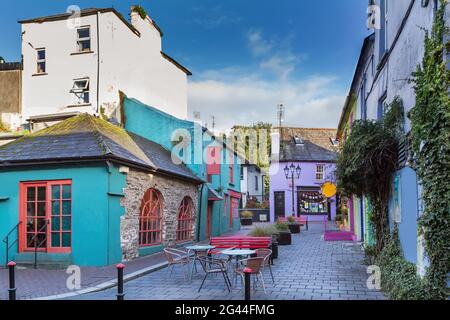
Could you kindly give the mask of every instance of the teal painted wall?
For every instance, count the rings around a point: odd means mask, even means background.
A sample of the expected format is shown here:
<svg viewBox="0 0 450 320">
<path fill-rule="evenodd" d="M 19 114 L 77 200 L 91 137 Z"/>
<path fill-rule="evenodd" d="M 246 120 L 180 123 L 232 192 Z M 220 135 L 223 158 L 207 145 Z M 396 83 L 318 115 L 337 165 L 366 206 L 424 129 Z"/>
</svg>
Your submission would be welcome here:
<svg viewBox="0 0 450 320">
<path fill-rule="evenodd" d="M 44 166 L 11 170 L 1 169 L 0 174 L 0 197 L 10 197 L 7 201 L 0 202 L 0 239 L 2 239 L 13 226 L 18 223 L 19 215 L 19 182 L 32 181 L 63 180 L 72 179 L 72 244 L 71 263 L 82 266 L 102 266 L 116 263 L 121 260 L 120 238 L 120 215 L 124 214 L 124 210 L 120 205 L 120 197 L 107 195 L 110 191 L 120 193 L 125 184 L 125 176 L 118 173 L 117 167 L 112 167 L 110 175 L 105 164 L 85 165 L 81 166 L 68 166 L 48 167 Z M 5 248 L 4 243 L 0 243 L 0 263 L 5 264 Z M 9 258 L 13 260 L 18 249 L 16 245 L 12 250 L 13 255 Z M 52 255 L 49 255 L 48 259 L 52 259 Z M 107 185 L 110 179 L 110 186 Z"/>
<path fill-rule="evenodd" d="M 187 148 L 187 154 L 189 154 L 191 160 L 198 159 L 202 160 L 207 147 L 212 145 L 223 146 L 212 140 L 209 132 L 203 132 L 202 127 L 191 121 L 182 120 L 165 113 L 150 106 L 145 105 L 134 99 L 125 98 L 123 107 L 125 118 L 125 129 L 131 132 L 135 133 L 164 146 L 167 150 L 172 151 L 174 144 L 172 140 L 173 133 L 180 129 L 188 131 L 193 138 Z M 226 232 L 239 230 L 240 226 L 240 218 L 233 219 L 233 228 L 230 229 L 229 217 L 230 203 L 228 199 L 226 210 L 224 207 L 224 201 L 215 201 L 212 209 L 211 230 L 211 236 L 218 236 Z M 234 191 L 240 193 L 240 166 L 242 162 L 240 158 L 234 155 L 234 162 L 235 164 L 233 168 L 234 184 L 230 185 L 230 177 L 228 164 L 224 163 L 221 166 L 221 174 L 212 176 L 211 186 L 217 190 L 222 190 L 222 193 L 228 194 L 229 189 Z M 206 240 L 207 209 L 208 203 L 208 190 L 206 185 L 203 190 L 203 194 L 200 198 L 201 202 L 200 206 L 201 216 L 198 222 L 200 225 L 200 240 Z M 187 160 L 187 156 L 183 155 L 186 164 L 197 176 L 206 181 L 207 179 L 207 167 L 205 161 L 199 161 L 202 163 L 192 163 Z M 222 159 L 228 159 L 228 149 L 222 149 Z"/>
</svg>

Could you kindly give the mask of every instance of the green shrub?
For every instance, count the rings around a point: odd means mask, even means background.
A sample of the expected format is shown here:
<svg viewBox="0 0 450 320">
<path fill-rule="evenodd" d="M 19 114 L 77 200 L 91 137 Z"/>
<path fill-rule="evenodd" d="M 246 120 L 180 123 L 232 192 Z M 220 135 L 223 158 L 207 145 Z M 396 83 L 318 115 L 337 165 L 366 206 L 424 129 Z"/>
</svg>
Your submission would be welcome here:
<svg viewBox="0 0 450 320">
<path fill-rule="evenodd" d="M 295 217 L 293 216 L 289 216 L 287 219 L 288 222 L 292 224 L 295 223 L 296 223 Z"/>
<path fill-rule="evenodd" d="M 249 234 L 249 236 L 258 237 L 270 237 L 277 232 L 277 229 L 272 225 L 268 226 L 258 226 L 253 229 Z"/>
<path fill-rule="evenodd" d="M 275 228 L 279 231 L 288 231 L 289 229 L 289 227 L 288 223 L 284 222 L 278 221 L 275 223 Z"/>
<path fill-rule="evenodd" d="M 242 211 L 241 214 L 241 218 L 246 219 L 251 219 L 253 217 L 253 213 L 250 211 Z"/>
<path fill-rule="evenodd" d="M 386 293 L 389 299 L 394 300 L 423 300 L 429 298 L 427 293 L 425 281 L 421 279 L 417 274 L 417 270 L 415 264 L 406 261 L 403 255 L 398 234 L 398 227 L 395 226 L 392 236 L 387 241 L 386 245 L 374 262 L 380 267 L 381 275 L 381 290 Z"/>
<path fill-rule="evenodd" d="M 140 16 L 143 20 L 144 19 L 147 17 L 147 14 L 144 8 L 138 5 L 134 5 L 136 6 L 133 6 L 132 10 L 133 12 L 137 12 Z"/>
</svg>

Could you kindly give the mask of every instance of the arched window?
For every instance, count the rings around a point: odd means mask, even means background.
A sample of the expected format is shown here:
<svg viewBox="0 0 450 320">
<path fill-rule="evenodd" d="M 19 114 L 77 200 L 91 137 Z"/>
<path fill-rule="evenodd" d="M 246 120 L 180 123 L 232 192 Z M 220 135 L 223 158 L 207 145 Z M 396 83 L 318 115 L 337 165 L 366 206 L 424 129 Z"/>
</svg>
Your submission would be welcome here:
<svg viewBox="0 0 450 320">
<path fill-rule="evenodd" d="M 185 197 L 182 201 L 179 208 L 178 213 L 177 239 L 177 241 L 186 241 L 193 240 L 193 227 L 194 223 L 193 210 L 193 203 L 191 197 Z"/>
<path fill-rule="evenodd" d="M 145 193 L 141 204 L 139 222 L 139 246 L 150 246 L 160 244 L 162 241 L 163 210 L 163 199 L 161 193 L 155 189 L 149 189 Z"/>
</svg>

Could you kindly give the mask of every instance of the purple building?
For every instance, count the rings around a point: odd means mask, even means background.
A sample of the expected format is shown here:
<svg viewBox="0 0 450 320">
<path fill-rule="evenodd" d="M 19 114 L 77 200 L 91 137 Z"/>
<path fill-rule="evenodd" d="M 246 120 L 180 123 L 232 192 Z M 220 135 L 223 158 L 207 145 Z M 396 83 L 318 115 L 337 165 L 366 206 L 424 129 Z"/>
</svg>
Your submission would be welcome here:
<svg viewBox="0 0 450 320">
<path fill-rule="evenodd" d="M 338 145 L 335 140 L 336 134 L 336 129 L 280 128 L 275 130 L 272 134 L 272 156 L 270 168 L 270 214 L 271 222 L 276 221 L 279 217 L 298 216 L 307 216 L 309 221 L 323 221 L 325 216 L 328 220 L 334 220 L 336 213 L 336 198 L 327 199 L 322 196 L 321 187 L 327 181 L 335 182 L 334 173 Z"/>
</svg>

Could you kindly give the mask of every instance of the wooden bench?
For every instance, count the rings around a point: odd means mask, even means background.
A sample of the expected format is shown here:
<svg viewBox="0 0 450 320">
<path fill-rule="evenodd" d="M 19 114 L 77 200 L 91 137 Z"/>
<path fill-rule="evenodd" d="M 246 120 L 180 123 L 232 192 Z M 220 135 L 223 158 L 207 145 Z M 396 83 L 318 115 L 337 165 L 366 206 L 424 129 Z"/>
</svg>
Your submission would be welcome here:
<svg viewBox="0 0 450 320">
<path fill-rule="evenodd" d="M 306 226 L 306 230 L 309 230 L 308 219 L 308 217 L 306 216 L 301 216 L 299 217 L 295 217 L 295 221 L 301 225 L 302 225 Z M 280 217 L 279 216 L 278 221 L 287 223 L 288 222 L 286 217 Z"/>
</svg>

